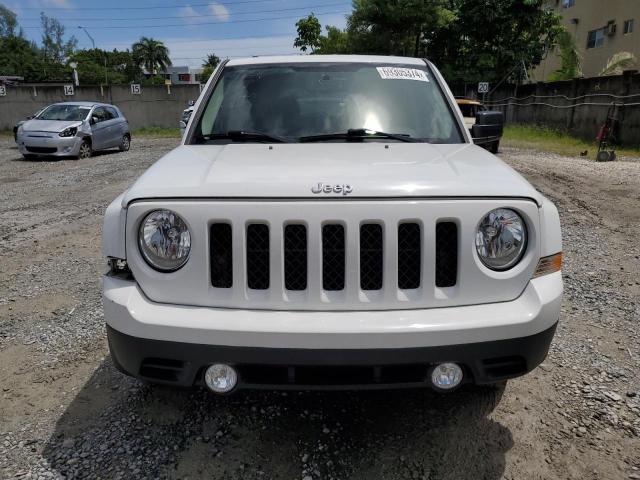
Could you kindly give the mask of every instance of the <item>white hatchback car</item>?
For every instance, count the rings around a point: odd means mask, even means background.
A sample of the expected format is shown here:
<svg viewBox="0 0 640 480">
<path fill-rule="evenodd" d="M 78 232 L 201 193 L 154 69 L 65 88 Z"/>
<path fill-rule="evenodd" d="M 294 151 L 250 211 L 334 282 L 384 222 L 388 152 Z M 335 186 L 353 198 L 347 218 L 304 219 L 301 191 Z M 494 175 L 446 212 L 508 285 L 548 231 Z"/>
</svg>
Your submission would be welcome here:
<svg viewBox="0 0 640 480">
<path fill-rule="evenodd" d="M 112 360 L 121 371 L 147 381 L 180 386 L 205 385 L 218 394 L 241 388 L 389 388 L 426 385 L 444 392 L 467 382 L 481 384 L 501 381 L 530 372 L 545 358 L 559 318 L 562 292 L 560 223 L 557 208 L 522 177 L 496 157 L 473 143 L 455 100 L 437 69 L 427 60 L 395 57 L 314 55 L 233 60 L 221 63 L 201 94 L 181 145 L 158 161 L 106 209 L 103 249 L 111 267 L 103 282 L 104 309 Z"/>
</svg>

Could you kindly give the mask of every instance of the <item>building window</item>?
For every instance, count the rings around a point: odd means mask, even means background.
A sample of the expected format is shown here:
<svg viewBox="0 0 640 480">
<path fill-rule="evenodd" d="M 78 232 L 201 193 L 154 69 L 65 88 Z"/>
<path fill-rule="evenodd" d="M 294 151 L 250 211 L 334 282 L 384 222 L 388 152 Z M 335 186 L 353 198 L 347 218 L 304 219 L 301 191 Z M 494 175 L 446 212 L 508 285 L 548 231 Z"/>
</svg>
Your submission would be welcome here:
<svg viewBox="0 0 640 480">
<path fill-rule="evenodd" d="M 562 0 L 562 7 L 566 9 L 571 7 L 575 5 L 575 0 Z"/>
<path fill-rule="evenodd" d="M 184 82 L 190 82 L 191 80 L 191 75 L 189 74 L 179 74 L 178 77 L 179 81 Z"/>
<path fill-rule="evenodd" d="M 634 30 L 634 19 L 629 19 L 624 22 L 624 35 L 632 33 Z"/>
<path fill-rule="evenodd" d="M 596 48 L 602 46 L 604 43 L 605 29 L 601 28 L 601 29 L 591 31 L 588 33 L 587 48 L 588 49 Z"/>
</svg>

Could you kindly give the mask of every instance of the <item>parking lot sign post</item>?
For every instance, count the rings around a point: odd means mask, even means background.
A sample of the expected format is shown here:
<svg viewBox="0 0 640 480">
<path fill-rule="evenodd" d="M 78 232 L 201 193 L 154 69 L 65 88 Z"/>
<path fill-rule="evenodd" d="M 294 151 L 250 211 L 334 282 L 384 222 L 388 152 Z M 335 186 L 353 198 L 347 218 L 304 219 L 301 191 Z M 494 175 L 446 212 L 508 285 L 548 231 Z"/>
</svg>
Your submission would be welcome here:
<svg viewBox="0 0 640 480">
<path fill-rule="evenodd" d="M 139 84 L 131 84 L 131 94 L 134 95 L 140 95 L 141 93 L 141 85 Z"/>
<path fill-rule="evenodd" d="M 489 83 L 487 82 L 479 82 L 478 85 L 478 93 L 483 95 L 483 102 L 484 102 L 486 94 L 489 92 Z"/>
<path fill-rule="evenodd" d="M 74 87 L 71 83 L 70 85 L 64 85 L 64 95 L 67 96 L 73 96 L 75 92 L 74 91 Z"/>
</svg>

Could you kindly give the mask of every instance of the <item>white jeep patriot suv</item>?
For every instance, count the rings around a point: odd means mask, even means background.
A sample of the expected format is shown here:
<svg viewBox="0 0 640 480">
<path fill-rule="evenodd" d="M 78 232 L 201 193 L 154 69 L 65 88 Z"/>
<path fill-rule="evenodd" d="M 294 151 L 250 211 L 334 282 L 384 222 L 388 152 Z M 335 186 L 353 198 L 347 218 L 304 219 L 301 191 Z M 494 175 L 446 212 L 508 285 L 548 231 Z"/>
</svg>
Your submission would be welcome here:
<svg viewBox="0 0 640 480">
<path fill-rule="evenodd" d="M 423 59 L 365 56 L 295 56 L 223 61 L 207 84 L 190 119 L 180 146 L 163 157 L 108 207 L 105 217 L 103 250 L 111 268 L 104 278 L 104 309 L 112 361 L 123 372 L 148 381 L 177 386 L 205 385 L 218 394 L 241 388 L 390 388 L 422 385 L 448 391 L 461 384 L 498 382 L 530 372 L 545 358 L 559 318 L 562 291 L 560 222 L 556 207 L 497 157 L 473 144 L 455 100 L 437 69 Z"/>
</svg>

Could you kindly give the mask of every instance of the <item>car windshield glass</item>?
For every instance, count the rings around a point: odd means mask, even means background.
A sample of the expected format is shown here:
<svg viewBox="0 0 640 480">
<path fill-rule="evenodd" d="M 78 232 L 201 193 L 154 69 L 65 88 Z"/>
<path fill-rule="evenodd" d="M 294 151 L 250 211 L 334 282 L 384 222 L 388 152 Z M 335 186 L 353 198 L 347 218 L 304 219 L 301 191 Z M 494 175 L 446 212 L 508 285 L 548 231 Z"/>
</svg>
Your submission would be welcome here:
<svg viewBox="0 0 640 480">
<path fill-rule="evenodd" d="M 86 119 L 91 109 L 89 106 L 67 105 L 52 105 L 41 112 L 36 118 L 42 120 L 76 121 L 80 121 Z"/>
<path fill-rule="evenodd" d="M 248 137 L 243 138 L 224 136 L 231 131 L 258 132 L 295 141 L 313 136 L 326 135 L 321 141 L 341 142 L 358 140 L 389 141 L 402 141 L 376 134 L 356 137 L 347 134 L 350 130 L 363 129 L 372 132 L 385 132 L 431 143 L 462 143 L 463 139 L 452 111 L 438 83 L 426 65 L 393 65 L 362 63 L 335 62 L 331 63 L 301 63 L 270 65 L 253 65 L 225 67 L 208 101 L 194 132 L 194 143 L 203 142 L 227 143 L 235 141 L 257 141 Z"/>
</svg>

